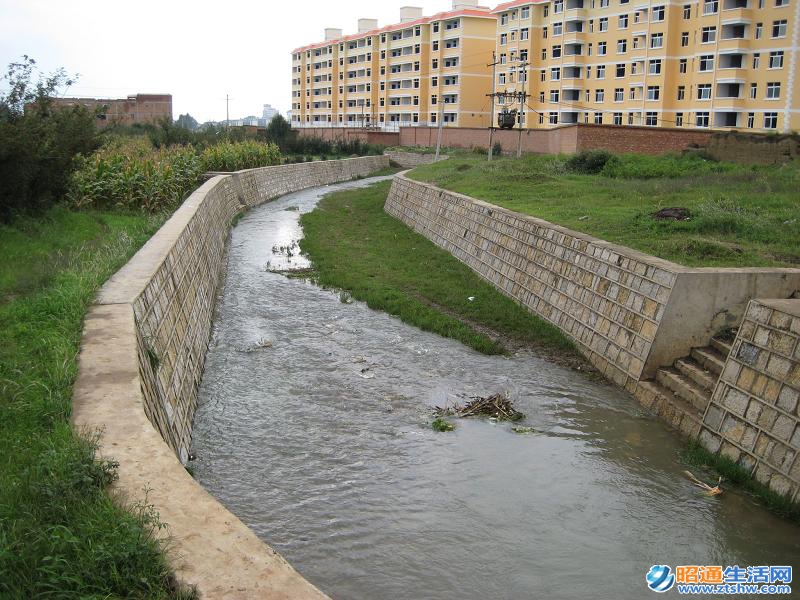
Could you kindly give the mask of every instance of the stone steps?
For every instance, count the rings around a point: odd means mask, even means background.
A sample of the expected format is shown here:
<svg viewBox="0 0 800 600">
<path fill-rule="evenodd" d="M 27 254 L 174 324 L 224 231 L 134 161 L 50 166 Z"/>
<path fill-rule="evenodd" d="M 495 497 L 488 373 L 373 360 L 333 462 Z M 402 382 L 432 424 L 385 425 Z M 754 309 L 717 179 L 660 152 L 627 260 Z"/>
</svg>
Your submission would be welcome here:
<svg viewBox="0 0 800 600">
<path fill-rule="evenodd" d="M 731 343 L 721 339 L 717 337 L 713 337 L 711 341 L 711 347 L 714 349 L 726 358 L 730 353 L 732 347 Z"/>
<path fill-rule="evenodd" d="M 699 363 L 690 357 L 677 359 L 674 364 L 675 369 L 700 387 L 710 393 L 712 392 L 718 378 L 718 375 L 713 374 Z"/>
<path fill-rule="evenodd" d="M 693 348 L 690 355 L 692 359 L 718 378 L 724 367 L 726 356 L 714 348 L 710 347 Z"/>
<path fill-rule="evenodd" d="M 695 407 L 698 411 L 703 412 L 707 406 L 710 400 L 710 391 L 700 386 L 689 378 L 673 367 L 667 367 L 658 369 L 656 376 L 656 382 L 668 389 L 675 395 L 686 401 Z"/>
<path fill-rule="evenodd" d="M 671 390 L 652 380 L 639 382 L 635 395 L 641 404 L 653 411 L 663 420 L 685 435 L 690 438 L 696 438 L 700 431 L 703 413 L 694 406 L 678 396 Z"/>
<path fill-rule="evenodd" d="M 693 348 L 689 356 L 677 359 L 672 366 L 659 368 L 653 380 L 639 382 L 635 395 L 642 404 L 653 410 L 664 420 L 687 436 L 693 438 L 699 434 L 703 415 L 710 401 L 713 390 L 722 371 L 731 347 L 729 343 L 717 338 L 712 338 L 710 346 Z"/>
</svg>

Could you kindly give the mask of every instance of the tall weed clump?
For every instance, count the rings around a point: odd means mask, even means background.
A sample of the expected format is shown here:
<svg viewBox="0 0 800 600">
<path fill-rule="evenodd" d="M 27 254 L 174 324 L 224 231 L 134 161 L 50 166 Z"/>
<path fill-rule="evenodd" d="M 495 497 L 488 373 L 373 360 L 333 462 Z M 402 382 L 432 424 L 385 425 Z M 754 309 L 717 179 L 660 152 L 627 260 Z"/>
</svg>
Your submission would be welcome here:
<svg viewBox="0 0 800 600">
<path fill-rule="evenodd" d="M 224 141 L 208 147 L 202 152 L 201 156 L 203 167 L 206 171 L 233 171 L 281 164 L 282 160 L 280 149 L 274 144 L 251 140 L 238 142 L 232 142 Z"/>
<path fill-rule="evenodd" d="M 628 179 L 649 179 L 660 178 L 675 179 L 688 176 L 699 176 L 707 174 L 715 174 L 727 172 L 737 168 L 733 164 L 719 162 L 694 153 L 685 154 L 664 154 L 655 156 L 639 154 L 623 154 L 610 156 L 600 171 L 602 175 L 613 178 Z"/>
<path fill-rule="evenodd" d="M 111 140 L 90 156 L 82 156 L 77 159 L 77 168 L 70 178 L 68 199 L 77 206 L 106 209 L 116 207 L 157 211 L 174 208 L 195 188 L 204 169 L 202 160 L 191 147 L 177 146 L 155 149 L 146 138 L 120 138 Z"/>
</svg>

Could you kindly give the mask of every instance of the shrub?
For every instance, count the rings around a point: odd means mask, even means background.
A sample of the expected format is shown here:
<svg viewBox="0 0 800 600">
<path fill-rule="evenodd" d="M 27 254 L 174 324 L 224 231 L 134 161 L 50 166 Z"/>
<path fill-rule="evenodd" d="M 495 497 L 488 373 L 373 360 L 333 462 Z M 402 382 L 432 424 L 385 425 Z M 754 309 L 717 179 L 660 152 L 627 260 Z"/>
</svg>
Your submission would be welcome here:
<svg viewBox="0 0 800 600">
<path fill-rule="evenodd" d="M 33 82 L 36 62 L 25 55 L 21 62 L 9 65 L 7 73 L 2 79 L 8 91 L 0 95 L 0 220 L 8 220 L 16 213 L 43 210 L 59 199 L 65 191 L 74 156 L 88 152 L 96 148 L 95 115 L 81 107 L 55 109 L 51 99 L 63 87 L 73 83 L 61 69 L 48 76 L 39 75 L 38 82 Z"/>
<path fill-rule="evenodd" d="M 610 152 L 603 150 L 586 150 L 571 156 L 566 162 L 566 166 L 568 170 L 576 173 L 587 174 L 597 174 L 601 172 L 609 161 L 614 157 Z"/>
</svg>

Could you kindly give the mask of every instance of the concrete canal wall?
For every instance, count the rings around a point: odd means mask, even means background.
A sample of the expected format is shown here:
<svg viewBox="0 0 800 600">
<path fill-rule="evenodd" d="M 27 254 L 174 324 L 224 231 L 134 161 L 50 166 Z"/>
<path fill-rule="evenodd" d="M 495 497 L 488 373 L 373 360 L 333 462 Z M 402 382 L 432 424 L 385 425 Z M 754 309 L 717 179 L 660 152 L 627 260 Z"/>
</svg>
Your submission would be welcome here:
<svg viewBox="0 0 800 600">
<path fill-rule="evenodd" d="M 536 314 L 553 323 L 573 339 L 590 362 L 613 382 L 638 396 L 641 402 L 650 393 L 639 384 L 654 377 L 657 370 L 689 354 L 693 348 L 707 345 L 714 333 L 741 323 L 751 298 L 787 298 L 800 288 L 800 269 L 760 268 L 730 269 L 685 267 L 487 203 L 398 175 L 395 179 L 385 205 L 385 210 L 458 258 L 486 280 Z M 712 419 L 701 427 L 703 412 L 683 419 L 674 411 L 658 411 L 663 418 L 692 438 L 704 431 L 702 439 L 712 450 L 719 450 L 719 440 L 738 435 L 732 426 L 716 422 L 716 408 L 709 407 Z M 782 419 L 778 439 L 795 454 L 800 450 L 800 436 Z M 791 494 L 800 491 L 800 462 L 792 476 Z M 713 405 L 719 407 L 726 397 L 718 384 Z M 762 394 L 762 386 L 748 390 L 752 397 Z M 753 457 L 766 453 L 747 446 Z M 773 470 L 778 467 L 777 456 L 770 464 Z M 762 345 L 763 352 L 774 351 Z M 791 476 L 785 468 L 780 473 Z"/>
<path fill-rule="evenodd" d="M 254 169 L 212 178 L 195 191 L 142 249 L 104 285 L 86 318 L 73 401 L 73 424 L 77 429 L 101 432 L 99 455 L 119 462 L 119 479 L 113 487 L 126 502 L 146 501 L 154 506 L 168 527 L 165 534 L 171 536 L 172 559 L 179 580 L 197 586 L 202 598 L 325 598 L 322 594 L 194 481 L 182 465 L 187 460 L 199 384 L 202 374 L 226 240 L 234 217 L 244 210 L 287 193 L 364 176 L 389 165 L 388 157 L 376 156 L 334 161 L 324 161 Z"/>
</svg>

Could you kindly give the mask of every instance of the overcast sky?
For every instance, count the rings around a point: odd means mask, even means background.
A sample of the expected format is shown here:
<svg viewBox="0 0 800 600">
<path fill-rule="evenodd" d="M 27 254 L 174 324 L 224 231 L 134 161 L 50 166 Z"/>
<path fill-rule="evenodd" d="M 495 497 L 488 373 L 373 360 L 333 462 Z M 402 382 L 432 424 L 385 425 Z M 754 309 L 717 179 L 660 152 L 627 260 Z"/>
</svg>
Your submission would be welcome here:
<svg viewBox="0 0 800 600">
<path fill-rule="evenodd" d="M 80 74 L 78 82 L 66 92 L 70 96 L 121 97 L 136 93 L 172 93 L 174 117 L 187 112 L 200 121 L 225 119 L 225 96 L 230 94 L 230 118 L 261 114 L 262 105 L 268 102 L 285 114 L 291 103 L 291 50 L 302 45 L 324 40 L 324 27 L 342 28 L 345 35 L 356 31 L 358 18 L 377 18 L 380 26 L 398 22 L 399 6 L 412 5 L 423 6 L 425 16 L 451 8 L 451 0 L 428 0 L 424 3 L 406 0 L 371 2 L 340 0 L 267 1 L 227 0 L 212 2 L 205 0 L 134 0 L 130 2 L 86 0 L 0 0 L 0 66 L 4 75 L 7 65 L 25 54 L 33 57 L 45 73 L 62 66 L 71 74 Z"/>
</svg>

